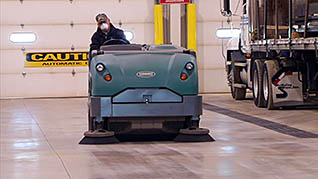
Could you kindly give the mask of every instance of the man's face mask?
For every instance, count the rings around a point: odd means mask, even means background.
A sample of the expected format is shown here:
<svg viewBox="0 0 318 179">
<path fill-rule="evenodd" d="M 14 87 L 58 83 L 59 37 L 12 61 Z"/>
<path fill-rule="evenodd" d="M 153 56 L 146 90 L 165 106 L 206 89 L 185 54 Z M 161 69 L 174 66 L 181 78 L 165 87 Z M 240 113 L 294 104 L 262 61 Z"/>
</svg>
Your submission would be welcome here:
<svg viewBox="0 0 318 179">
<path fill-rule="evenodd" d="M 101 23 L 100 29 L 106 31 L 107 31 L 109 27 L 107 23 L 103 23 L 102 25 Z"/>
</svg>

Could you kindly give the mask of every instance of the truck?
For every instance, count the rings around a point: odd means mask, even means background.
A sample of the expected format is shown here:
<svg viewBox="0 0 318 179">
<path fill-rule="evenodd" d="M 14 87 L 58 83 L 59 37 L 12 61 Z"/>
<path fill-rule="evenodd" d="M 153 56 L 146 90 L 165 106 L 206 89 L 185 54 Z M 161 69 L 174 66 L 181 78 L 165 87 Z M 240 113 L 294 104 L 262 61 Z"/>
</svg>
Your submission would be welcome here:
<svg viewBox="0 0 318 179">
<path fill-rule="evenodd" d="M 254 103 L 258 107 L 264 107 L 270 110 L 289 106 L 318 105 L 318 0 L 240 0 L 235 9 L 241 8 L 242 13 L 238 15 L 231 11 L 231 0 L 224 0 L 221 14 L 227 18 L 232 28 L 219 28 L 216 35 L 222 38 L 229 38 L 226 49 L 225 60 L 228 84 L 231 90 L 232 97 L 236 100 L 241 100 L 246 98 L 246 93 L 247 89 L 252 90 Z M 240 23 L 239 28 L 235 28 L 232 24 L 233 16 L 240 16 Z"/>
</svg>

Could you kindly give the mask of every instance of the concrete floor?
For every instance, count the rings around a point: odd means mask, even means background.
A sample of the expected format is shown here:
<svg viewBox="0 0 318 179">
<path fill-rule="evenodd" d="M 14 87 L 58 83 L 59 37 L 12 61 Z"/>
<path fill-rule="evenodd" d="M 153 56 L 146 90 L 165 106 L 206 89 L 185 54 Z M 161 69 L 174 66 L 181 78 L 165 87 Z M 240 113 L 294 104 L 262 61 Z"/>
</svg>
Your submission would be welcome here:
<svg viewBox="0 0 318 179">
<path fill-rule="evenodd" d="M 209 128 L 216 142 L 206 143 L 176 143 L 168 141 L 158 142 L 128 142 L 112 145 L 77 145 L 87 127 L 87 99 L 36 99 L 14 100 L 1 100 L 1 179 L 13 179 L 20 178 L 27 179 L 48 178 L 100 179 L 104 178 L 111 179 L 121 178 L 126 179 L 153 179 L 158 178 L 169 179 L 194 179 L 199 178 L 206 179 L 217 178 L 254 179 L 262 178 L 277 179 L 281 178 L 296 179 L 318 179 L 318 109 L 293 109 L 269 111 L 265 109 L 256 108 L 251 100 L 233 101 L 229 95 L 204 95 L 205 110 L 202 119 L 202 126 Z M 262 122 L 267 121 L 270 125 L 257 125 L 244 119 L 254 119 Z M 293 136 L 293 132 L 309 134 L 304 136 Z M 274 129 L 276 124 L 281 129 Z"/>
</svg>

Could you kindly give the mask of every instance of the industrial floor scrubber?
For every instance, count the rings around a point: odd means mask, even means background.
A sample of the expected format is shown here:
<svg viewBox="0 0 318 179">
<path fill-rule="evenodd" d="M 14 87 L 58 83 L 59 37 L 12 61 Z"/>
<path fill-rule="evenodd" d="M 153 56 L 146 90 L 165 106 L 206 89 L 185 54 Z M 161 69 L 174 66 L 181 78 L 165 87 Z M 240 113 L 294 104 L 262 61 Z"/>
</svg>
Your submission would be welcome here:
<svg viewBox="0 0 318 179">
<path fill-rule="evenodd" d="M 119 141 L 116 136 L 123 134 L 136 134 L 149 135 L 157 133 L 162 134 L 175 134 L 174 141 L 183 142 L 198 142 L 215 141 L 209 134 L 209 129 L 199 128 L 200 116 L 202 113 L 202 97 L 198 95 L 198 76 L 195 52 L 183 48 L 170 45 L 151 45 L 125 44 L 119 40 L 112 40 L 106 43 L 97 54 L 91 58 L 89 66 L 88 131 L 84 133 L 84 137 L 79 144 L 105 144 L 118 143 Z"/>
</svg>

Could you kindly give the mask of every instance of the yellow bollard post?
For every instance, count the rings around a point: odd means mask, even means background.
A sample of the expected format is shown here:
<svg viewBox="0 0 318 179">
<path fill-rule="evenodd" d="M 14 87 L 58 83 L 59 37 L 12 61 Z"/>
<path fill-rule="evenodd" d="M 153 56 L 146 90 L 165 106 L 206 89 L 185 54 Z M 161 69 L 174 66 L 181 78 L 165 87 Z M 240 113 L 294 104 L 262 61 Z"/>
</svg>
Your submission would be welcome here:
<svg viewBox="0 0 318 179">
<path fill-rule="evenodd" d="M 188 4 L 187 7 L 187 42 L 188 46 L 187 48 L 192 50 L 197 51 L 196 31 L 196 5 L 194 4 Z"/>
<path fill-rule="evenodd" d="M 162 5 L 155 5 L 154 8 L 154 17 L 155 33 L 155 44 L 158 45 L 163 44 L 164 41 L 163 36 L 163 9 Z"/>
</svg>

